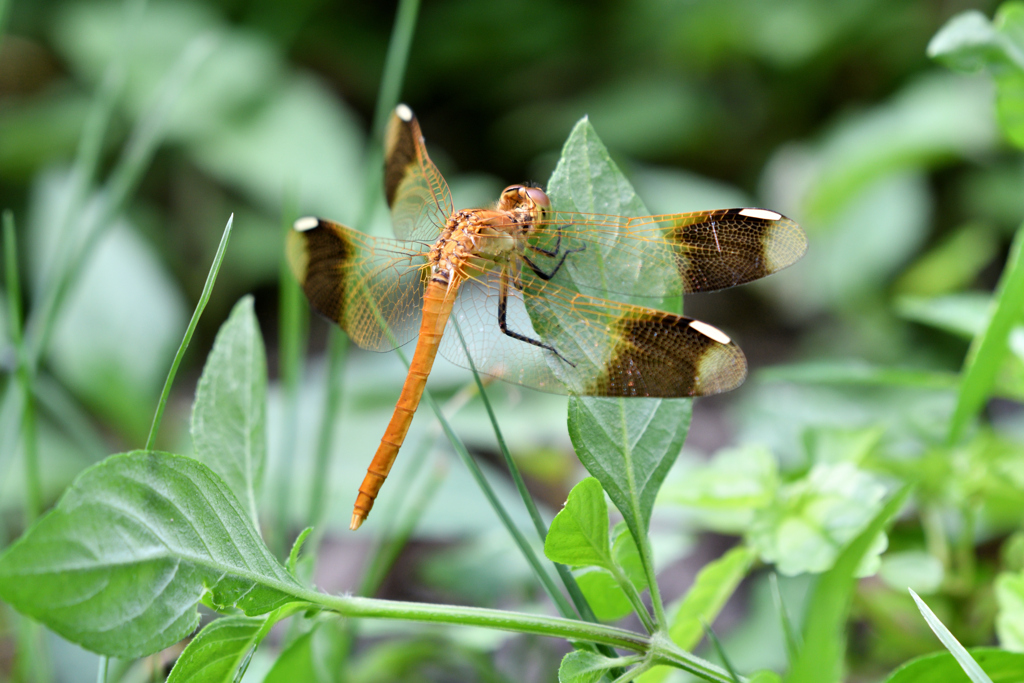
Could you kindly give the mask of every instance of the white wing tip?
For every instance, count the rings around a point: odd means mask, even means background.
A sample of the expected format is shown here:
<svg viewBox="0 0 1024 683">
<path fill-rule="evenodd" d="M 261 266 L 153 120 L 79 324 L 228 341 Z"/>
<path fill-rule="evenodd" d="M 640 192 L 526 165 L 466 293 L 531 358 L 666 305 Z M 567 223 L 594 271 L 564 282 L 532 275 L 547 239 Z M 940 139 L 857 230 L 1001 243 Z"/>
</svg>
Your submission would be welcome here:
<svg viewBox="0 0 1024 683">
<path fill-rule="evenodd" d="M 292 226 L 294 230 L 301 232 L 307 231 L 317 227 L 320 222 L 318 218 L 311 216 L 308 216 L 297 219 Z"/>
<path fill-rule="evenodd" d="M 779 220 L 782 218 L 781 214 L 770 210 L 757 208 L 746 208 L 739 211 L 739 215 L 755 218 L 774 221 Z"/>
<path fill-rule="evenodd" d="M 403 103 L 401 103 L 396 106 L 395 110 L 395 114 L 403 121 L 408 122 L 412 121 L 413 117 L 413 113 L 410 107 Z"/>
<path fill-rule="evenodd" d="M 717 328 L 697 320 L 690 321 L 689 326 L 698 332 L 711 339 L 722 344 L 730 344 L 731 340 L 729 336 Z"/>
</svg>

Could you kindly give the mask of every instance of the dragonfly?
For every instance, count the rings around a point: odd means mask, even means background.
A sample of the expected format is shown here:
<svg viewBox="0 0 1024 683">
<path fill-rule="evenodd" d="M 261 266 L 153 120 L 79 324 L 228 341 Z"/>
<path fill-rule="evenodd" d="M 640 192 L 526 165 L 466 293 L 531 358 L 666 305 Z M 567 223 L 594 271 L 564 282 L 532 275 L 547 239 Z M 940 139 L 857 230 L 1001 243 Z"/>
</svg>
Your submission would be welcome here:
<svg viewBox="0 0 1024 683">
<path fill-rule="evenodd" d="M 457 364 L 506 381 L 546 392 L 608 397 L 693 397 L 726 392 L 742 384 L 748 370 L 744 354 L 728 335 L 709 324 L 637 302 L 637 297 L 659 303 L 685 293 L 713 291 L 756 280 L 790 265 L 804 254 L 808 240 L 796 223 L 774 211 L 753 207 L 636 217 L 559 211 L 541 188 L 523 184 L 507 186 L 492 208 L 455 210 L 447 183 L 428 155 L 418 121 L 405 104 L 393 111 L 385 135 L 385 191 L 396 239 L 376 238 L 323 218 L 305 217 L 296 221 L 286 243 L 289 262 L 313 309 L 338 325 L 362 348 L 386 352 L 419 337 L 394 413 L 360 487 L 349 528 L 356 530 L 365 521 L 405 439 L 438 352 Z"/>
</svg>

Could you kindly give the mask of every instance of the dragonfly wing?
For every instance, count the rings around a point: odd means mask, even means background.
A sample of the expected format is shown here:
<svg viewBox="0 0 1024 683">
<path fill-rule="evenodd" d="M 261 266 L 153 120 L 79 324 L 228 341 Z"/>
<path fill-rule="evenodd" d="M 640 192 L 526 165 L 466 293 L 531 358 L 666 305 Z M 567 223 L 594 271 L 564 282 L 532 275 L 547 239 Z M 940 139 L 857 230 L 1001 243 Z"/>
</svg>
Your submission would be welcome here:
<svg viewBox="0 0 1024 683">
<path fill-rule="evenodd" d="M 549 365 L 546 349 L 502 333 L 499 324 L 500 272 L 490 271 L 477 278 L 468 280 L 462 284 L 440 347 L 440 353 L 451 362 L 466 368 L 474 367 L 481 373 L 512 383 L 552 393 L 566 394 L 568 389 L 556 376 Z M 509 286 L 506 302 L 506 327 L 512 332 L 531 339 L 539 340 L 524 306 L 522 292 Z M 467 350 L 472 361 L 472 367 L 467 358 Z M 465 343 L 460 341 L 459 331 Z"/>
<path fill-rule="evenodd" d="M 740 348 L 718 329 L 693 319 L 654 309 L 606 300 L 564 290 L 548 281 L 535 296 L 527 296 L 528 307 L 534 327 L 557 352 L 545 354 L 549 367 L 571 392 L 580 395 L 674 397 L 709 395 L 731 390 L 740 385 L 746 377 L 746 360 Z"/>
<path fill-rule="evenodd" d="M 429 157 L 417 119 L 407 105 L 399 105 L 391 117 L 385 136 L 385 193 L 391 211 L 394 232 L 398 239 L 434 242 L 454 209 L 450 191 L 444 179 Z"/>
<path fill-rule="evenodd" d="M 548 256 L 542 251 L 530 259 L 555 263 L 567 252 L 565 275 L 574 287 L 597 293 L 607 292 L 644 297 L 666 297 L 686 293 L 713 291 L 753 281 L 789 266 L 803 255 L 807 246 L 806 236 L 796 223 L 778 213 L 763 209 L 736 208 L 730 209 L 630 218 L 558 211 L 544 221 L 543 236 L 534 241 L 547 252 L 557 251 L 557 256 Z"/>
<path fill-rule="evenodd" d="M 740 385 L 746 376 L 746 360 L 741 350 L 722 331 L 699 321 L 650 308 L 591 297 L 539 279 L 526 280 L 524 292 L 510 286 L 506 302 L 506 327 L 513 335 L 502 332 L 497 320 L 502 278 L 498 271 L 464 282 L 439 351 L 458 365 L 470 367 L 453 322 L 457 322 L 473 364 L 481 372 L 507 381 L 552 393 L 573 393 L 577 395 L 675 397 L 707 395 L 728 391 Z"/>
<path fill-rule="evenodd" d="M 287 250 L 290 266 L 314 309 L 343 328 L 357 345 L 370 350 L 385 351 L 405 344 L 416 336 L 420 323 L 423 294 L 424 253 L 408 249 L 419 245 L 371 237 L 342 225 L 322 219 L 304 218 L 298 220 L 288 236 Z"/>
</svg>

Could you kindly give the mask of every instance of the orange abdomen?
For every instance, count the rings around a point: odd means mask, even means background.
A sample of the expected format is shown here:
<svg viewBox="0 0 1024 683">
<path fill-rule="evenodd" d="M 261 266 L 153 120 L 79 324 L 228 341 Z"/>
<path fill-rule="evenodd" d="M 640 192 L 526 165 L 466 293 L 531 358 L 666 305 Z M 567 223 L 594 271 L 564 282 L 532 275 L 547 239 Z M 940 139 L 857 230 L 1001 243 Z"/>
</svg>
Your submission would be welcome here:
<svg viewBox="0 0 1024 683">
<path fill-rule="evenodd" d="M 451 313 L 456 293 L 456 287 L 432 280 L 425 289 L 420 332 L 411 364 L 393 415 L 361 485 L 354 507 L 350 528 L 356 530 L 367 517 L 379 492 L 381 487 L 396 459 L 400 448 L 403 443 L 425 388 L 427 378 L 434 362 L 447 321 Z"/>
</svg>

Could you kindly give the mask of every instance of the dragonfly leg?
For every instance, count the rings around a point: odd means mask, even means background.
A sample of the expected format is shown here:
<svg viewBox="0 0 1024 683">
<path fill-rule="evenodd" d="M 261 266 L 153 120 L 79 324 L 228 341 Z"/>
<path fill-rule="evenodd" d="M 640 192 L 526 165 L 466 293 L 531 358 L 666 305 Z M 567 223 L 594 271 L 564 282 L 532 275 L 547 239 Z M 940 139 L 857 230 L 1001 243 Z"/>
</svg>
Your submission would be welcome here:
<svg viewBox="0 0 1024 683">
<path fill-rule="evenodd" d="M 552 250 L 548 250 L 536 245 L 527 244 L 527 248 L 549 257 L 553 257 L 557 255 L 561 249 L 562 231 L 562 225 L 556 231 L 556 242 Z M 574 253 L 584 250 L 586 245 L 584 243 L 580 248 L 572 250 L 568 250 L 567 253 Z"/>
<path fill-rule="evenodd" d="M 537 339 L 532 338 L 509 329 L 507 322 L 508 275 L 506 270 L 502 272 L 498 306 L 498 321 L 499 327 L 502 333 L 514 339 L 528 343 L 550 351 L 572 367 L 576 367 L 576 365 L 563 356 L 552 346 Z"/>
<path fill-rule="evenodd" d="M 562 253 L 561 257 L 550 273 L 545 272 L 525 254 L 522 254 L 522 258 L 536 275 L 542 279 L 547 281 L 554 277 L 564 264 L 567 257 L 571 254 L 580 252 L 585 250 L 585 244 L 576 249 L 568 250 Z"/>
</svg>

